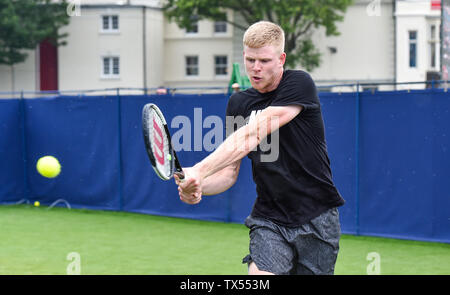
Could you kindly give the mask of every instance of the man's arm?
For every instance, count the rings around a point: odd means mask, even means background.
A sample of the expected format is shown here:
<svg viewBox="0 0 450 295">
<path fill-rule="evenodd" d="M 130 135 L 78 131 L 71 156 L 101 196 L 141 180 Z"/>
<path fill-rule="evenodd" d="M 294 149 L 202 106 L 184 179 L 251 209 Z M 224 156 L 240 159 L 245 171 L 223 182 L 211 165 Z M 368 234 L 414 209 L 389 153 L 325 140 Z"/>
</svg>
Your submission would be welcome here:
<svg viewBox="0 0 450 295">
<path fill-rule="evenodd" d="M 208 177 L 203 180 L 202 191 L 202 195 L 215 195 L 223 192 L 227 190 L 234 185 L 237 179 L 239 172 L 240 168 L 241 160 L 235 162 L 221 170 Z"/>
<path fill-rule="evenodd" d="M 215 195 L 223 192 L 229 189 L 236 182 L 239 172 L 241 161 L 237 161 L 229 166 L 217 172 L 203 180 L 201 191 L 199 193 L 199 182 L 195 178 L 191 177 L 183 184 L 184 189 L 182 189 L 180 180 L 177 175 L 174 176 L 176 183 L 179 187 L 178 188 L 180 200 L 188 204 L 196 204 L 200 202 L 203 195 Z M 193 173 L 192 168 L 182 168 L 186 175 L 187 174 L 191 175 Z"/>
<path fill-rule="evenodd" d="M 296 105 L 291 106 L 269 107 L 263 110 L 250 122 L 232 134 L 212 153 L 193 167 L 186 171 L 187 176 L 184 182 L 180 182 L 176 179 L 179 189 L 181 199 L 187 203 L 194 204 L 200 202 L 203 189 L 203 183 L 208 177 L 237 162 L 238 162 L 250 152 L 255 149 L 260 142 L 269 134 L 275 131 L 295 118 L 302 111 L 302 106 Z"/>
<path fill-rule="evenodd" d="M 232 134 L 211 154 L 193 167 L 198 172 L 197 176 L 203 179 L 239 160 L 246 156 L 250 152 L 256 148 L 267 135 L 275 131 L 295 118 L 301 112 L 302 107 L 298 105 L 291 105 L 289 106 L 269 107 L 260 112 L 254 119 L 246 125 L 240 128 Z"/>
</svg>

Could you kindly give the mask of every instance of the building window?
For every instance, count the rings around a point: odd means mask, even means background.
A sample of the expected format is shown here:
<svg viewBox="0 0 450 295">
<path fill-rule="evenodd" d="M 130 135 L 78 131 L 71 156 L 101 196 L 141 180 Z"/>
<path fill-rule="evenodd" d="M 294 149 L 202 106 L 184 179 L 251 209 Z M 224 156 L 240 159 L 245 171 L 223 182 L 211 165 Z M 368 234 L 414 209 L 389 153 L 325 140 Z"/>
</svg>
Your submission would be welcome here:
<svg viewBox="0 0 450 295">
<path fill-rule="evenodd" d="M 103 15 L 102 18 L 102 30 L 107 32 L 111 31 L 114 32 L 119 30 L 119 19 L 118 15 Z"/>
<path fill-rule="evenodd" d="M 199 29 L 198 20 L 199 20 L 198 16 L 195 15 L 190 17 L 191 23 L 191 27 L 188 29 L 186 29 L 186 34 L 198 34 Z"/>
<path fill-rule="evenodd" d="M 102 76 L 106 78 L 115 78 L 119 76 L 120 72 L 120 68 L 119 57 L 103 57 L 103 65 Z"/>
<path fill-rule="evenodd" d="M 185 57 L 186 65 L 186 76 L 198 76 L 199 72 L 198 57 L 199 56 L 187 56 Z"/>
<path fill-rule="evenodd" d="M 227 31 L 227 23 L 224 21 L 218 21 L 214 22 L 214 33 L 219 33 L 219 34 L 228 32 Z"/>
<path fill-rule="evenodd" d="M 409 31 L 409 67 L 413 68 L 417 67 L 417 31 Z"/>
<path fill-rule="evenodd" d="M 220 76 L 222 76 L 227 75 L 228 71 L 228 61 L 227 56 L 215 56 L 215 75 Z"/>
<path fill-rule="evenodd" d="M 186 33 L 189 34 L 197 34 L 198 32 L 198 23 L 197 21 L 193 23 L 192 24 L 190 29 L 186 29 Z"/>
<path fill-rule="evenodd" d="M 439 51 L 439 42 L 440 44 L 438 30 L 437 31 L 438 26 L 434 25 L 431 25 L 430 28 L 430 33 L 429 46 L 430 56 L 429 54 L 430 60 L 430 68 L 432 69 L 436 69 L 437 67 L 438 61 L 437 63 L 437 58 L 439 54 L 438 49 Z"/>
</svg>

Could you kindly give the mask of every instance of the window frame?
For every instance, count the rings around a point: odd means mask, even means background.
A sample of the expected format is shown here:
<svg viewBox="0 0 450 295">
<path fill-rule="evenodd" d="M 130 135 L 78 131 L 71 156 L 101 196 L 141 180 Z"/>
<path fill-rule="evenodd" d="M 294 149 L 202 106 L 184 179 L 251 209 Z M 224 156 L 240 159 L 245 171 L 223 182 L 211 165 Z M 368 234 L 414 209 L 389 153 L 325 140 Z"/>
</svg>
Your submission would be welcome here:
<svg viewBox="0 0 450 295">
<path fill-rule="evenodd" d="M 101 56 L 101 78 L 104 79 L 116 79 L 120 78 L 121 67 L 120 64 L 120 57 L 117 55 L 104 55 L 106 56 Z M 109 73 L 106 73 L 105 68 L 106 70 L 105 64 L 106 66 L 105 62 L 106 58 L 108 61 L 108 69 Z M 113 73 L 115 68 L 117 68 L 117 73 Z M 115 61 L 117 61 L 117 65 L 115 65 Z"/>
<path fill-rule="evenodd" d="M 185 55 L 185 70 L 184 68 L 185 77 L 190 78 L 200 77 L 199 76 L 200 72 L 199 63 L 199 56 L 197 55 Z M 188 59 L 191 59 L 189 58 L 194 58 L 196 59 L 196 63 L 194 64 L 188 64 Z M 196 69 L 196 73 L 194 74 L 189 74 L 189 70 L 191 69 Z"/>
<path fill-rule="evenodd" d="M 223 21 L 216 21 L 214 22 L 213 23 L 213 31 L 215 35 L 226 35 L 228 32 L 228 26 L 227 22 Z M 224 27 L 224 31 L 217 31 L 217 25 L 223 25 Z"/>
<path fill-rule="evenodd" d="M 418 64 L 417 60 L 418 54 L 418 31 L 416 30 L 408 30 L 408 64 L 409 68 L 414 68 L 414 69 L 418 68 Z M 414 38 L 413 39 L 411 33 L 415 34 Z M 414 56 L 411 56 L 413 52 Z"/>
<path fill-rule="evenodd" d="M 100 32 L 103 33 L 119 33 L 120 31 L 120 18 L 119 14 L 116 14 L 106 13 L 100 15 Z M 117 28 L 113 28 L 114 21 L 112 20 L 115 18 L 116 18 Z M 107 28 L 104 27 L 105 23 L 105 17 L 107 20 L 107 24 L 108 24 Z"/>
<path fill-rule="evenodd" d="M 229 70 L 228 63 L 229 62 L 228 55 L 224 54 L 217 54 L 213 56 L 214 60 L 214 73 L 215 77 L 227 77 L 228 75 Z M 217 63 L 217 62 L 219 58 L 225 58 L 225 63 Z M 226 74 L 218 73 L 218 69 L 224 69 Z"/>
</svg>

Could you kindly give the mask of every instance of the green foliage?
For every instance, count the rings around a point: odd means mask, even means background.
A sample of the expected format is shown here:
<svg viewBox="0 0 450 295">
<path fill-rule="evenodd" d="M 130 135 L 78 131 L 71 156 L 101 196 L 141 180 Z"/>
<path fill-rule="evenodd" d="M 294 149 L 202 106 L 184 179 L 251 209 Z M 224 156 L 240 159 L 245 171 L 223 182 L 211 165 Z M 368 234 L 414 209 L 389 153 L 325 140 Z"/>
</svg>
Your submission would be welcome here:
<svg viewBox="0 0 450 295">
<path fill-rule="evenodd" d="M 339 35 L 336 24 L 344 19 L 344 14 L 348 6 L 352 4 L 354 0 L 168 0 L 164 8 L 166 16 L 177 23 L 182 28 L 190 28 L 194 20 L 208 19 L 218 21 L 226 21 L 236 27 L 244 30 L 251 24 L 261 20 L 267 20 L 277 23 L 284 29 L 286 36 L 285 52 L 289 55 L 285 66 L 293 67 L 299 63 L 309 71 L 320 65 L 320 53 L 311 40 L 312 29 L 324 28 L 327 36 L 334 36 Z M 226 9 L 232 10 L 237 14 L 241 15 L 246 24 L 237 23 L 227 18 Z"/>
<path fill-rule="evenodd" d="M 57 29 L 69 23 L 69 17 L 67 14 L 67 4 L 66 0 L 56 3 L 50 0 L 0 0 L 0 64 L 13 65 L 17 63 L 22 62 L 26 59 L 27 55 L 23 49 L 35 49 L 40 42 L 47 40 L 57 45 L 64 45 L 62 38 L 66 37 L 66 34 L 59 34 Z"/>
</svg>

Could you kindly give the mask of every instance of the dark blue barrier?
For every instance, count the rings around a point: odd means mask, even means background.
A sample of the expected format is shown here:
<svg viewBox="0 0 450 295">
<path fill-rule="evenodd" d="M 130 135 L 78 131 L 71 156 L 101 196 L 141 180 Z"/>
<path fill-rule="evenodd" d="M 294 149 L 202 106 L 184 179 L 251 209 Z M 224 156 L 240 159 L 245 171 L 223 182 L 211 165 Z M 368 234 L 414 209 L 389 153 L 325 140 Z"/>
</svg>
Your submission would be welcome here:
<svg viewBox="0 0 450 295">
<path fill-rule="evenodd" d="M 450 193 L 448 184 L 450 179 L 449 166 L 450 168 L 450 97 L 448 93 L 436 90 L 428 91 L 392 92 L 369 94 L 363 94 L 361 98 L 360 147 L 360 163 L 359 222 L 361 234 L 444 241 L 450 241 Z"/>
<path fill-rule="evenodd" d="M 356 133 L 357 133 L 356 124 L 357 119 L 356 104 L 357 96 L 353 93 L 343 93 L 339 95 L 335 93 L 322 93 L 320 96 L 325 126 L 325 130 L 331 167 L 333 175 L 333 179 L 339 191 L 346 201 L 346 205 L 340 208 L 340 217 L 343 231 L 350 233 L 357 233 L 357 196 L 356 192 L 357 170 L 358 161 L 357 156 Z"/>
<path fill-rule="evenodd" d="M 22 101 L 15 99 L 0 100 L 0 185 L 0 202 L 5 203 L 17 201 L 25 198 L 26 183 L 25 174 L 25 164 L 23 161 L 24 146 L 23 137 L 23 123 L 21 114 L 23 110 Z"/>
<path fill-rule="evenodd" d="M 118 130 L 118 115 L 119 111 L 116 97 L 70 97 L 65 97 L 30 99 L 25 101 L 25 118 L 27 150 L 26 154 L 28 178 L 29 199 L 38 200 L 45 205 L 61 198 L 67 200 L 73 207 L 85 207 L 90 208 L 119 210 L 119 188 L 118 177 L 119 173 Z M 57 178 L 51 179 L 44 178 L 37 173 L 35 166 L 38 159 L 45 155 L 52 155 L 60 160 L 62 167 L 61 173 Z"/>
<path fill-rule="evenodd" d="M 247 157 L 243 160 L 239 179 L 231 189 L 217 196 L 205 196 L 199 205 L 191 206 L 180 202 L 176 188 L 172 181 L 165 182 L 156 177 L 146 156 L 141 130 L 141 110 L 144 103 L 153 102 L 158 104 L 166 116 L 174 137 L 185 148 L 177 153 L 183 166 L 193 165 L 210 153 L 211 146 L 195 140 L 194 133 L 201 133 L 204 140 L 213 128 L 224 128 L 224 113 L 228 98 L 226 95 L 198 95 L 114 96 L 63 96 L 48 98 L 17 100 L 0 100 L 0 154 L 2 161 L 0 172 L 0 204 L 13 203 L 23 199 L 49 204 L 60 198 L 68 201 L 72 207 L 112 210 L 241 223 L 249 213 L 255 198 L 255 187 L 251 179 L 251 166 Z M 435 241 L 450 242 L 450 195 L 449 190 L 450 100 L 449 95 L 440 89 L 408 92 L 320 93 L 334 181 L 347 203 L 340 210 L 342 229 L 345 233 Z M 62 164 L 62 173 L 56 179 L 45 179 L 36 172 L 35 165 L 38 158 L 45 155 L 55 155 Z M 186 120 L 190 122 L 189 130 L 191 142 L 181 141 L 180 130 Z M 223 125 L 210 124 L 221 120 Z"/>
</svg>

